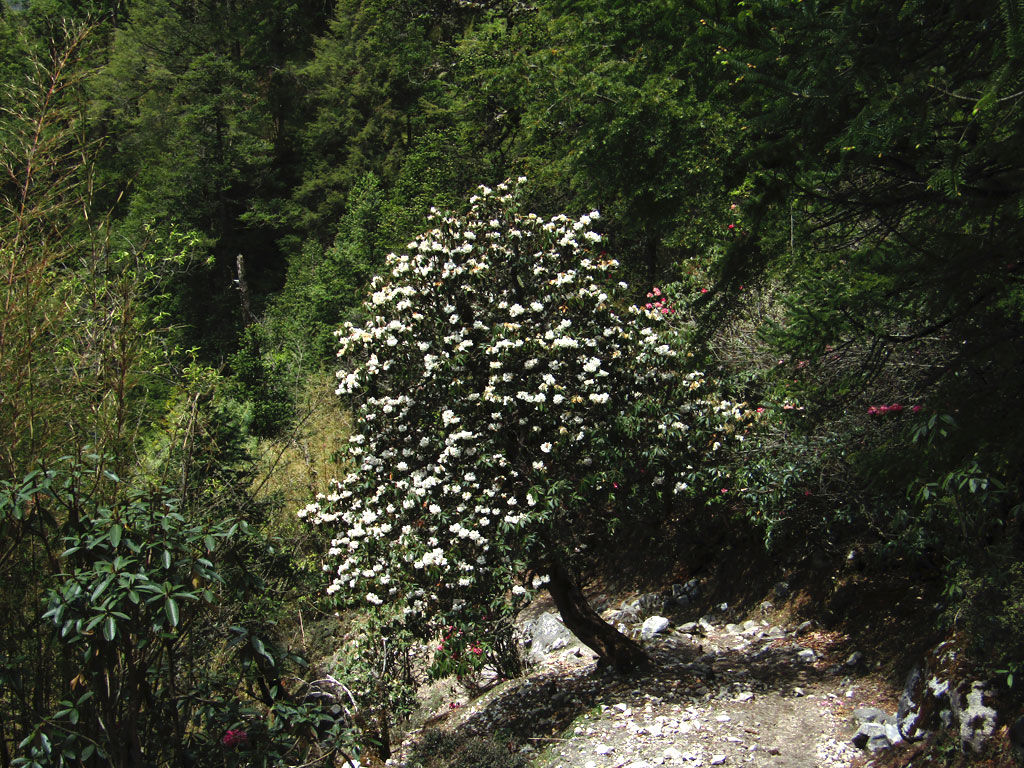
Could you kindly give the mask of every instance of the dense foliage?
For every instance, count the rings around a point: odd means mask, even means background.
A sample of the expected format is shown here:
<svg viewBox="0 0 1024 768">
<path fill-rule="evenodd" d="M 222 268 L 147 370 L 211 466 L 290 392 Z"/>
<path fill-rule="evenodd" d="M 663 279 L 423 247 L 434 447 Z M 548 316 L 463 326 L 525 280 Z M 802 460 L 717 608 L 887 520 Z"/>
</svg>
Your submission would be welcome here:
<svg viewBox="0 0 1024 768">
<path fill-rule="evenodd" d="M 386 746 L 388 717 L 409 702 L 393 684 L 412 664 L 372 637 L 445 639 L 434 671 L 518 663 L 502 631 L 533 577 L 580 578 L 616 529 L 642 537 L 651 518 L 695 526 L 703 514 L 755 525 L 782 557 L 855 544 L 943 586 L 941 626 L 973 639 L 988 672 L 1019 670 L 1024 658 L 1013 630 L 1024 611 L 1021 387 L 1024 322 L 1020 244 L 1024 239 L 1024 5 L 1021 1 L 745 0 L 391 0 L 179 2 L 38 1 L 0 4 L 0 507 L 3 631 L 0 640 L 0 766 L 70 751 L 121 764 L 188 760 L 301 764 L 354 725 Z M 334 666 L 379 709 L 322 722 L 311 709 L 291 645 L 308 647 L 351 604 L 378 630 Z M 343 392 L 353 421 L 320 395 L 336 365 L 334 330 L 345 323 Z M 140 743 L 112 752 L 98 724 L 112 717 L 136 727 Z M 481 194 L 468 212 L 441 215 L 478 189 L 522 174 L 530 186 Z M 107 674 L 148 702 L 106 701 L 91 681 Z M 290 509 L 323 493 L 309 513 L 335 532 L 297 526 Z M 322 564 L 334 575 L 333 605 L 317 600 Z M 553 218 L 557 211 L 597 211 L 600 220 Z M 209 679 L 195 672 L 201 656 L 213 660 Z"/>
</svg>

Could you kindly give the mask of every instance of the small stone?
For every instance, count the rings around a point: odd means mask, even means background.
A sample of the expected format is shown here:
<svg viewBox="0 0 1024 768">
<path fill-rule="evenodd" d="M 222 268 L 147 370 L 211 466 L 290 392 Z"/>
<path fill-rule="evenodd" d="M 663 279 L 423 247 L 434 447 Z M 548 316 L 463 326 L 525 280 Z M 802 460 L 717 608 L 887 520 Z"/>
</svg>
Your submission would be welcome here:
<svg viewBox="0 0 1024 768">
<path fill-rule="evenodd" d="M 599 755 L 608 755 L 614 751 L 614 747 L 607 745 L 603 744 L 599 744 L 595 747 L 594 752 Z"/>
<path fill-rule="evenodd" d="M 805 695 L 805 691 L 800 687 L 793 687 L 793 695 L 797 697 L 801 697 Z"/>
<path fill-rule="evenodd" d="M 872 723 L 883 724 L 887 722 L 895 722 L 895 718 L 878 708 L 872 707 L 857 708 L 853 712 L 854 719 L 859 723 Z"/>
<path fill-rule="evenodd" d="M 885 736 L 891 744 L 896 744 L 904 740 L 901 735 L 898 728 L 894 722 L 885 722 L 883 725 Z"/>
<path fill-rule="evenodd" d="M 669 627 L 671 622 L 665 617 L 655 615 L 648 618 L 644 621 L 641 630 L 641 638 L 648 639 L 664 631 Z"/>
<path fill-rule="evenodd" d="M 730 715 L 722 714 L 715 717 L 716 721 L 722 723 L 727 722 L 731 720 Z"/>
<path fill-rule="evenodd" d="M 614 705 L 614 708 L 622 712 L 625 712 L 629 710 L 629 706 L 624 703 L 619 703 Z"/>
<path fill-rule="evenodd" d="M 667 747 L 663 752 L 664 758 L 671 760 L 681 760 L 684 754 L 677 749 L 673 747 Z"/>
<path fill-rule="evenodd" d="M 724 764 L 727 760 L 727 755 L 721 754 L 717 754 L 712 756 L 710 763 L 710 765 L 720 765 Z"/>
<path fill-rule="evenodd" d="M 773 590 L 776 597 L 781 598 L 787 597 L 790 593 L 790 587 L 788 583 L 784 581 L 780 581 L 774 585 Z"/>
<path fill-rule="evenodd" d="M 802 634 L 810 630 L 813 626 L 813 621 L 807 620 L 798 625 L 796 629 L 796 634 Z"/>
<path fill-rule="evenodd" d="M 739 692 L 735 698 L 735 701 L 740 702 L 745 702 L 749 701 L 754 698 L 754 693 L 749 691 Z"/>
<path fill-rule="evenodd" d="M 804 648 L 797 652 L 796 656 L 797 660 L 803 663 L 814 663 L 817 659 L 817 653 L 812 649 Z"/>
<path fill-rule="evenodd" d="M 847 667 L 854 667 L 858 666 L 862 663 L 864 658 L 864 654 L 859 651 L 855 651 L 848 657 L 845 663 Z"/>
<path fill-rule="evenodd" d="M 867 749 L 873 752 L 890 747 L 891 743 L 885 732 L 885 727 L 883 724 L 866 722 L 861 724 L 857 731 L 851 740 L 854 745 L 861 749 Z"/>
</svg>

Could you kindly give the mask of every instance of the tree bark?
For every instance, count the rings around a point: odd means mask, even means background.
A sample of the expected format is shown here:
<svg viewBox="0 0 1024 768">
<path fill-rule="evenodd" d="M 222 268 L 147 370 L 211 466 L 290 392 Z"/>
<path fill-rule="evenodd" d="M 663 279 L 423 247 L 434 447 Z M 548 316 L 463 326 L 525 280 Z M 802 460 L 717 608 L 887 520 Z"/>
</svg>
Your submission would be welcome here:
<svg viewBox="0 0 1024 768">
<path fill-rule="evenodd" d="M 243 254 L 239 253 L 236 258 L 237 276 L 236 282 L 241 297 L 242 319 L 243 327 L 247 327 L 252 324 L 252 314 L 249 287 L 247 281 Z"/>
<path fill-rule="evenodd" d="M 597 653 L 599 665 L 610 665 L 619 672 L 645 671 L 650 665 L 649 659 L 639 644 L 621 633 L 602 619 L 590 605 L 572 576 L 562 563 L 556 562 L 550 566 L 547 588 L 562 618 L 564 625 L 582 642 Z"/>
</svg>

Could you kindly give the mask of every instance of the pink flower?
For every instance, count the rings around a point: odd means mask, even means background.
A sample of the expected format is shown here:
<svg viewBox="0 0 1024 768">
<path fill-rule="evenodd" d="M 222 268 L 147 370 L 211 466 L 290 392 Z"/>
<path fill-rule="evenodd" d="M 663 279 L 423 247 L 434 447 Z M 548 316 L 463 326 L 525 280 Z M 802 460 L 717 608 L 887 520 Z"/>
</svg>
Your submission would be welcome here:
<svg viewBox="0 0 1024 768">
<path fill-rule="evenodd" d="M 701 291 L 702 294 L 706 294 L 708 291 L 708 289 L 706 288 L 702 288 Z"/>
<path fill-rule="evenodd" d="M 722 488 L 720 492 L 723 494 L 724 494 L 728 493 L 728 489 L 726 488 Z"/>
<path fill-rule="evenodd" d="M 248 739 L 247 733 L 245 731 L 238 729 L 230 729 L 223 734 L 221 741 L 222 745 L 231 748 L 246 744 Z"/>
<path fill-rule="evenodd" d="M 866 412 L 870 415 L 875 415 L 878 413 L 878 409 L 874 406 L 869 406 Z"/>
<path fill-rule="evenodd" d="M 759 407 L 755 409 L 757 413 L 763 413 L 765 409 L 763 407 Z"/>
<path fill-rule="evenodd" d="M 893 404 L 888 407 L 889 412 L 894 413 L 901 413 L 904 408 L 901 404 Z"/>
<path fill-rule="evenodd" d="M 914 413 L 918 413 L 922 410 L 922 406 L 920 405 L 914 405 L 910 410 Z"/>
</svg>

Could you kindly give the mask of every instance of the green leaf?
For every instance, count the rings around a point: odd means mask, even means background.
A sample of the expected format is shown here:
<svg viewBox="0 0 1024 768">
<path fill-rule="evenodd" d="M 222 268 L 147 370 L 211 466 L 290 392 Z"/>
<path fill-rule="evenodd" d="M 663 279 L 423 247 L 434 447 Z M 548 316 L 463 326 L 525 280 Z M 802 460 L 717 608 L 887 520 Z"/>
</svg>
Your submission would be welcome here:
<svg viewBox="0 0 1024 768">
<path fill-rule="evenodd" d="M 113 576 L 109 576 L 99 583 L 91 595 L 91 601 L 96 602 L 101 594 L 106 590 L 113 580 Z"/>
<path fill-rule="evenodd" d="M 165 611 L 168 621 L 172 627 L 177 627 L 179 620 L 179 610 L 176 602 L 172 597 L 167 597 L 164 607 L 165 607 Z"/>
<path fill-rule="evenodd" d="M 162 554 L 162 560 L 164 569 L 170 569 L 172 560 L 171 554 L 168 550 L 164 550 Z"/>
<path fill-rule="evenodd" d="M 112 546 L 116 548 L 120 543 L 122 536 L 123 530 L 121 525 L 116 524 L 111 527 L 109 536 Z"/>
<path fill-rule="evenodd" d="M 107 616 L 103 626 L 103 635 L 107 641 L 112 642 L 116 636 L 116 619 L 112 616 Z"/>
<path fill-rule="evenodd" d="M 263 657 L 272 665 L 275 663 L 273 657 L 267 652 L 263 643 L 258 637 L 253 636 L 251 639 L 251 644 L 257 654 Z"/>
</svg>

